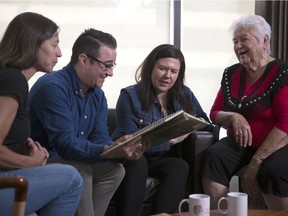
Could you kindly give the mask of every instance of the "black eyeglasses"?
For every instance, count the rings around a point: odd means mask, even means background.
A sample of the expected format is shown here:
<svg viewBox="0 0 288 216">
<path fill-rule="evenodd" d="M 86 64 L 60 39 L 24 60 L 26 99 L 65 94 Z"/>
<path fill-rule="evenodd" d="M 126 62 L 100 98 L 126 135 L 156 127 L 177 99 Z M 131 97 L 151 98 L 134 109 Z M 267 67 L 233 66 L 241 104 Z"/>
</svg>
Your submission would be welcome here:
<svg viewBox="0 0 288 216">
<path fill-rule="evenodd" d="M 103 70 L 105 71 L 109 69 L 114 69 L 116 65 L 116 62 L 110 62 L 108 63 L 101 61 L 94 57 L 88 54 L 86 54 L 87 56 L 93 60 L 98 62 L 99 63 L 103 64 L 104 65 L 104 69 Z"/>
</svg>

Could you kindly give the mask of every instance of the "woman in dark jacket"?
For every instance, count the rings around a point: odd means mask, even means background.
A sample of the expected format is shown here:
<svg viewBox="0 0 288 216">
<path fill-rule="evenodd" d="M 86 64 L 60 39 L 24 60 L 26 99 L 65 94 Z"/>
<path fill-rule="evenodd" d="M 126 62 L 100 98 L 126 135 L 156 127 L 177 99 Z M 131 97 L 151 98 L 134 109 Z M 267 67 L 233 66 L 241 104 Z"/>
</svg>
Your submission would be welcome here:
<svg viewBox="0 0 288 216">
<path fill-rule="evenodd" d="M 122 89 L 116 106 L 117 128 L 112 137 L 116 139 L 126 134 L 130 134 L 164 117 L 177 111 L 182 110 L 209 121 L 206 114 L 202 109 L 197 99 L 189 88 L 184 85 L 185 67 L 185 62 L 184 57 L 181 51 L 173 45 L 163 44 L 153 49 L 140 66 L 136 73 L 136 80 L 137 84 Z M 140 159 L 136 161 L 131 161 L 125 160 L 123 163 L 125 167 L 126 174 L 117 192 L 117 206 L 119 215 L 132 216 L 138 215 L 144 199 L 145 188 L 145 184 L 147 176 L 158 178 L 160 182 L 153 200 L 152 210 L 151 214 L 155 214 L 163 212 L 170 213 L 175 213 L 179 203 L 184 196 L 186 183 L 189 170 L 188 164 L 182 159 L 175 157 L 175 153 L 181 148 L 181 142 L 190 134 L 186 134 L 159 145 L 154 146 L 148 149 Z"/>
</svg>

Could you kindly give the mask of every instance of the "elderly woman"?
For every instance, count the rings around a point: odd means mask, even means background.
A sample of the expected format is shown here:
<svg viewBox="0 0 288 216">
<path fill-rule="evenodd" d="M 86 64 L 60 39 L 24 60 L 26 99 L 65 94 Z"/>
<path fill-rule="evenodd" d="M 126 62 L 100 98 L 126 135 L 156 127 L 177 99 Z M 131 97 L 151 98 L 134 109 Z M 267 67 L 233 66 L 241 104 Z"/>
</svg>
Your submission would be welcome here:
<svg viewBox="0 0 288 216">
<path fill-rule="evenodd" d="M 208 149 L 203 160 L 202 181 L 205 193 L 211 195 L 211 208 L 216 208 L 218 199 L 227 194 L 230 180 L 242 167 L 247 166 L 242 177 L 242 187 L 250 196 L 260 188 L 268 208 L 276 210 L 288 210 L 288 178 L 287 165 L 288 149 L 286 136 L 288 132 L 288 65 L 281 61 L 270 56 L 270 46 L 271 28 L 263 17 L 255 15 L 247 15 L 237 20 L 232 24 L 231 29 L 233 36 L 234 51 L 240 63 L 225 68 L 220 88 L 211 110 L 210 117 L 213 122 L 227 128 L 227 137 L 223 138 Z"/>
</svg>

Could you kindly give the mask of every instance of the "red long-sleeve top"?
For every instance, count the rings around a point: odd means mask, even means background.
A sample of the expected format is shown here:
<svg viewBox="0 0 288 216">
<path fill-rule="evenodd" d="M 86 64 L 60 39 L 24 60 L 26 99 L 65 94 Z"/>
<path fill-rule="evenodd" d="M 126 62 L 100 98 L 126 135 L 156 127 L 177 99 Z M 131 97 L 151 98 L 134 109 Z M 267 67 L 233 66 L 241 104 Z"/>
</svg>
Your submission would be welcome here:
<svg viewBox="0 0 288 216">
<path fill-rule="evenodd" d="M 287 133 L 288 131 L 288 64 L 285 63 L 279 60 L 275 60 L 268 64 L 262 76 L 254 83 L 249 87 L 246 74 L 244 67 L 239 64 L 234 65 L 225 69 L 222 80 L 221 85 L 211 110 L 210 115 L 211 120 L 215 123 L 215 117 L 219 111 L 230 111 L 242 114 L 247 120 L 251 128 L 252 136 L 252 148 L 258 149 L 261 145 L 271 130 L 275 127 Z M 234 136 L 234 132 L 231 126 L 227 131 L 227 136 Z"/>
</svg>

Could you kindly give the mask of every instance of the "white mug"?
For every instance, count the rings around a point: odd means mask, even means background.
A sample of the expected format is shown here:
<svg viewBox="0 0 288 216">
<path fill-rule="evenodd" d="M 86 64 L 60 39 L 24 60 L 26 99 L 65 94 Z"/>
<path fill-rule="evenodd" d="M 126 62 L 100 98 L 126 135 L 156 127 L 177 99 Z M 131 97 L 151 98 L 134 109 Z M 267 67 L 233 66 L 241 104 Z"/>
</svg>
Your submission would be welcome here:
<svg viewBox="0 0 288 216">
<path fill-rule="evenodd" d="M 223 214 L 227 214 L 228 212 L 228 216 L 247 216 L 248 214 L 248 197 L 246 193 L 238 192 L 231 192 L 227 194 L 227 197 L 223 197 L 219 199 L 218 204 L 218 208 L 219 212 Z M 220 205 L 222 201 L 226 201 L 227 203 L 227 209 L 223 210 Z"/>
<path fill-rule="evenodd" d="M 210 214 L 210 196 L 205 194 L 191 194 L 188 199 L 185 199 L 181 200 L 181 201 L 178 208 L 179 214 L 182 216 L 182 213 L 181 208 L 183 203 L 187 202 L 189 206 L 189 216 L 209 216 Z"/>
</svg>

